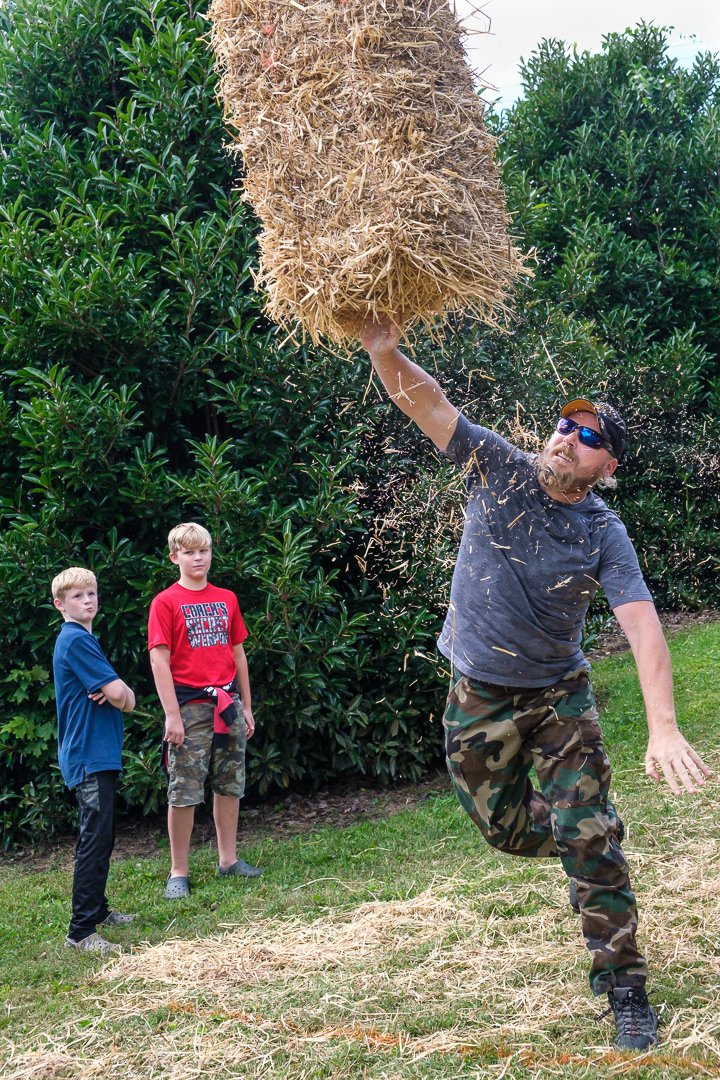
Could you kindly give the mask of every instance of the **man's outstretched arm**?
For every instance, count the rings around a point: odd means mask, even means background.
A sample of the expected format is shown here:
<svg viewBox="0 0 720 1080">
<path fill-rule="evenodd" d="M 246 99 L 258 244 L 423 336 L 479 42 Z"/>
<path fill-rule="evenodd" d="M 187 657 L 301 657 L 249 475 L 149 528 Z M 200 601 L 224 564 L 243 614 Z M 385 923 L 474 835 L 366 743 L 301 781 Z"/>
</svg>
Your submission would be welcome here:
<svg viewBox="0 0 720 1080">
<path fill-rule="evenodd" d="M 446 449 L 455 429 L 459 412 L 447 399 L 435 379 L 402 353 L 398 347 L 401 336 L 400 328 L 387 318 L 377 321 L 366 319 L 362 335 L 362 342 L 369 354 L 374 368 L 393 402 L 429 436 L 441 452 Z"/>
<path fill-rule="evenodd" d="M 654 781 L 659 781 L 661 771 L 674 794 L 681 794 L 683 789 L 693 794 L 712 773 L 678 729 L 675 714 L 670 656 L 656 609 L 650 601 L 637 601 L 619 606 L 614 613 L 629 642 L 635 661 L 644 698 L 649 732 L 648 748 L 645 758 L 645 771 Z"/>
</svg>

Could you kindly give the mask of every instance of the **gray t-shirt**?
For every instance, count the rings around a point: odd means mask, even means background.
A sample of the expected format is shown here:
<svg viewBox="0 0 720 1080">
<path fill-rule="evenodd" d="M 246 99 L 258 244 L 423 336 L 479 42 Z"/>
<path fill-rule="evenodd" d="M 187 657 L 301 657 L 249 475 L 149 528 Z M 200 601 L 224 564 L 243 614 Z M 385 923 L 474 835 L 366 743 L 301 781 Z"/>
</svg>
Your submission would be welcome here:
<svg viewBox="0 0 720 1080">
<path fill-rule="evenodd" d="M 589 667 L 580 648 L 582 628 L 590 601 L 601 585 L 612 609 L 629 602 L 651 600 L 634 549 L 620 518 L 593 492 L 573 507 L 553 499 L 542 490 L 537 477 L 536 458 L 511 445 L 499 435 L 460 416 L 446 454 L 454 463 L 467 468 L 468 500 L 465 525 L 452 582 L 450 606 L 437 648 L 466 676 L 494 684 L 522 687 L 546 687 L 580 666 Z"/>
</svg>

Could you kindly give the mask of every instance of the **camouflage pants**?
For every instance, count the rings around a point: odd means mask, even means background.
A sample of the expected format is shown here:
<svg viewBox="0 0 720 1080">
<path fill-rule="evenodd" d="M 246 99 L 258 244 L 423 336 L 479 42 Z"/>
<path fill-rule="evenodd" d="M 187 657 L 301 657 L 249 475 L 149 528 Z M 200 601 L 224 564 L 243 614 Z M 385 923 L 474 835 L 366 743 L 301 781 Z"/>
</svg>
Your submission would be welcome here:
<svg viewBox="0 0 720 1080">
<path fill-rule="evenodd" d="M 646 960 L 636 947 L 637 910 L 620 841 L 622 826 L 608 797 L 611 774 L 589 680 L 584 670 L 575 671 L 552 687 L 533 689 L 496 686 L 473 680 L 454 670 L 444 717 L 448 769 L 460 802 L 490 845 L 510 854 L 528 857 L 559 857 L 567 876 L 576 881 L 584 938 L 592 959 L 589 984 L 596 995 L 614 986 L 643 985 L 647 974 Z M 528 776 L 534 765 L 541 790 L 534 789 Z"/>
<path fill-rule="evenodd" d="M 246 727 L 239 696 L 233 695 L 239 716 L 232 725 L 226 747 L 214 746 L 213 725 L 214 705 L 209 701 L 190 702 L 180 707 L 185 733 L 185 742 L 180 746 L 168 745 L 167 769 L 168 773 L 168 804 L 180 807 L 194 806 L 203 803 L 206 778 L 210 776 L 211 790 L 215 794 L 241 799 L 244 795 L 245 780 Z"/>
</svg>

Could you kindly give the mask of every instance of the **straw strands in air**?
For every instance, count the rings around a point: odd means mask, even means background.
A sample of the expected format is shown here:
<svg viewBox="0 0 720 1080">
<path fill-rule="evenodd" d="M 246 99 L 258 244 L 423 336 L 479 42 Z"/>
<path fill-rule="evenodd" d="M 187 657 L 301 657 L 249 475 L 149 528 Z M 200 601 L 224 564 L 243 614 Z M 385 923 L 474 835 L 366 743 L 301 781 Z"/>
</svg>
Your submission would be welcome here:
<svg viewBox="0 0 720 1080">
<path fill-rule="evenodd" d="M 436 316 L 465 310 L 493 325 L 505 311 L 507 292 L 523 269 L 509 233 L 510 221 L 494 155 L 495 141 L 483 125 L 483 109 L 466 60 L 461 26 L 445 0 L 213 0 L 211 40 L 220 76 L 219 91 L 233 138 L 231 149 L 243 159 L 245 192 L 261 220 L 259 286 L 267 292 L 267 313 L 281 325 L 295 329 L 299 323 L 315 342 L 321 337 L 340 343 L 357 337 L 365 315 L 394 315 L 406 325 L 429 325 Z"/>
</svg>

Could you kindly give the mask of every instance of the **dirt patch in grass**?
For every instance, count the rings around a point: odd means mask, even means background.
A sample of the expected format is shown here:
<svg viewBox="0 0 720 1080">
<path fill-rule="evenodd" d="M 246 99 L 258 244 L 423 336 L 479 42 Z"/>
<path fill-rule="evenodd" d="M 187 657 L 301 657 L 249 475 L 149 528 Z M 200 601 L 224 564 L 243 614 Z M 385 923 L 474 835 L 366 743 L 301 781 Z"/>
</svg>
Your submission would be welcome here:
<svg viewBox="0 0 720 1080">
<path fill-rule="evenodd" d="M 374 786 L 355 781 L 306 795 L 292 794 L 277 803 L 242 807 L 238 842 L 245 848 L 268 836 L 280 838 L 306 833 L 325 826 L 344 827 L 361 821 L 388 817 L 449 789 L 446 770 L 438 768 L 419 781 L 402 783 L 389 787 Z M 120 821 L 113 859 L 156 857 L 168 848 L 165 815 L 161 817 L 138 821 Z M 23 867 L 33 871 L 49 869 L 72 869 L 75 838 L 70 836 L 33 851 L 19 851 L 0 854 L 3 863 Z M 198 809 L 193 838 L 193 845 L 214 842 L 214 828 L 211 816 L 206 806 Z"/>
</svg>

